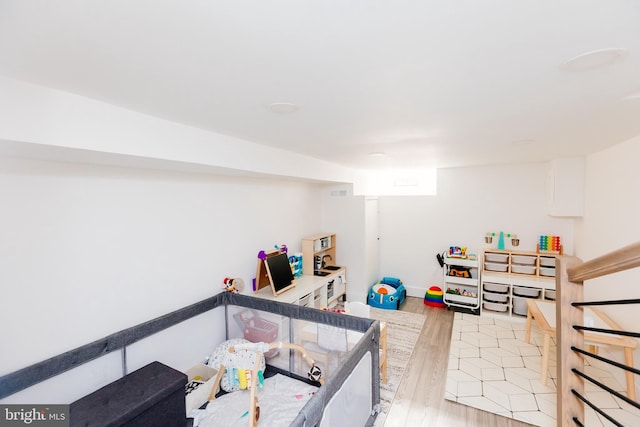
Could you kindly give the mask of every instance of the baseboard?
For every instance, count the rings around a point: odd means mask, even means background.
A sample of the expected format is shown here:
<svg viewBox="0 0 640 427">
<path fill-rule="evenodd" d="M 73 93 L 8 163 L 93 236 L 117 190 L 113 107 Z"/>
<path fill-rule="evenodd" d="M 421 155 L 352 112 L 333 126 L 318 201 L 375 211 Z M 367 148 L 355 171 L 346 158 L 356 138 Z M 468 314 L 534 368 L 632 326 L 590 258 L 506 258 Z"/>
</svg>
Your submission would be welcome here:
<svg viewBox="0 0 640 427">
<path fill-rule="evenodd" d="M 416 297 L 423 298 L 425 297 L 426 289 L 418 287 L 414 287 L 408 286 L 405 283 L 405 288 L 407 292 L 407 296 L 412 297 Z"/>
</svg>

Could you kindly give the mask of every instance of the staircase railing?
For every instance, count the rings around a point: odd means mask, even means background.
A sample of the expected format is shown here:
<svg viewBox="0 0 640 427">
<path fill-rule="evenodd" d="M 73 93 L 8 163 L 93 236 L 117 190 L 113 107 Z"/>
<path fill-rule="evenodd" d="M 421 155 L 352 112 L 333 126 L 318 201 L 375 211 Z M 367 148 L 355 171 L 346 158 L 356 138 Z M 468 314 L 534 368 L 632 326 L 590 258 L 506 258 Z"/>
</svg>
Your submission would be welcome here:
<svg viewBox="0 0 640 427">
<path fill-rule="evenodd" d="M 584 324 L 584 306 L 595 306 L 633 304 L 640 304 L 640 299 L 622 299 L 584 302 L 583 285 L 586 280 L 594 279 L 640 266 L 640 241 L 586 262 L 575 257 L 567 256 L 558 257 L 556 263 L 556 317 L 557 357 L 557 426 L 583 426 L 585 422 L 585 404 L 616 426 L 624 425 L 586 398 L 585 391 L 585 380 L 640 410 L 640 406 L 635 400 L 635 386 L 624 395 L 614 390 L 585 374 L 584 363 L 585 357 L 593 358 L 622 370 L 627 378 L 627 382 L 640 372 L 633 367 L 633 353 L 625 351 L 625 364 L 598 356 L 595 351 L 584 347 L 584 331 L 639 338 L 640 333 L 635 332 L 596 328 Z"/>
</svg>

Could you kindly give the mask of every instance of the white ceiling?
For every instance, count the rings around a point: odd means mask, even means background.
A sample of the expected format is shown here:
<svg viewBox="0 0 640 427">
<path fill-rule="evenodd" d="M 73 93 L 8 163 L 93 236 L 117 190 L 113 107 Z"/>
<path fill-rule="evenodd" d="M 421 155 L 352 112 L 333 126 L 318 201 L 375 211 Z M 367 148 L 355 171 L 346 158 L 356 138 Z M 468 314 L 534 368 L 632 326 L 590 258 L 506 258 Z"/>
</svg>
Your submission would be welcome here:
<svg viewBox="0 0 640 427">
<path fill-rule="evenodd" d="M 0 74 L 94 98 L 152 115 L 354 167 L 443 167 L 533 161 L 588 154 L 640 134 L 640 2 L 633 0 L 358 0 L 59 0 L 0 0 Z M 616 62 L 599 67 L 576 71 L 562 63 L 585 52 L 612 48 L 624 49 Z M 298 111 L 286 114 L 271 112 L 266 106 L 277 101 L 297 104 Z M 369 152 L 386 152 L 386 157 L 367 156 Z"/>
</svg>

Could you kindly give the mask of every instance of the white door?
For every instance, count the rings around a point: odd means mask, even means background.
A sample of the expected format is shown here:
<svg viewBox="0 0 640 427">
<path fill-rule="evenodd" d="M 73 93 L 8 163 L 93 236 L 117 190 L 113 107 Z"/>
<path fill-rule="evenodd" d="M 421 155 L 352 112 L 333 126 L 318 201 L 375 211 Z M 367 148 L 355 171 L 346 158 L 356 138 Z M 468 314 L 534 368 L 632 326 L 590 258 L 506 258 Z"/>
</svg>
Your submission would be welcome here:
<svg viewBox="0 0 640 427">
<path fill-rule="evenodd" d="M 379 279 L 379 229 L 378 198 L 371 197 L 367 197 L 365 201 L 365 237 L 366 259 L 365 272 L 369 286 Z"/>
</svg>

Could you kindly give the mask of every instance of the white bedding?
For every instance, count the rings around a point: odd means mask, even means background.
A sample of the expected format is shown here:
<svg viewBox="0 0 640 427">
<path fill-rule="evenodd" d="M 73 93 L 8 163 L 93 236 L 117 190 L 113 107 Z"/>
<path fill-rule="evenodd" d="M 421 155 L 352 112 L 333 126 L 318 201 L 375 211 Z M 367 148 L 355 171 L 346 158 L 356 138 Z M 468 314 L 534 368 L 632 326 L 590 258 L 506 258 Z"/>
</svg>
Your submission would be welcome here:
<svg viewBox="0 0 640 427">
<path fill-rule="evenodd" d="M 289 426 L 300 410 L 313 395 L 318 388 L 284 375 L 278 374 L 270 378 L 265 379 L 263 388 L 257 390 L 258 404 L 260 411 L 260 417 L 257 425 L 270 427 Z M 249 390 L 242 390 L 221 396 L 208 404 L 204 414 L 199 423 L 199 427 L 232 426 L 248 426 Z"/>
</svg>

